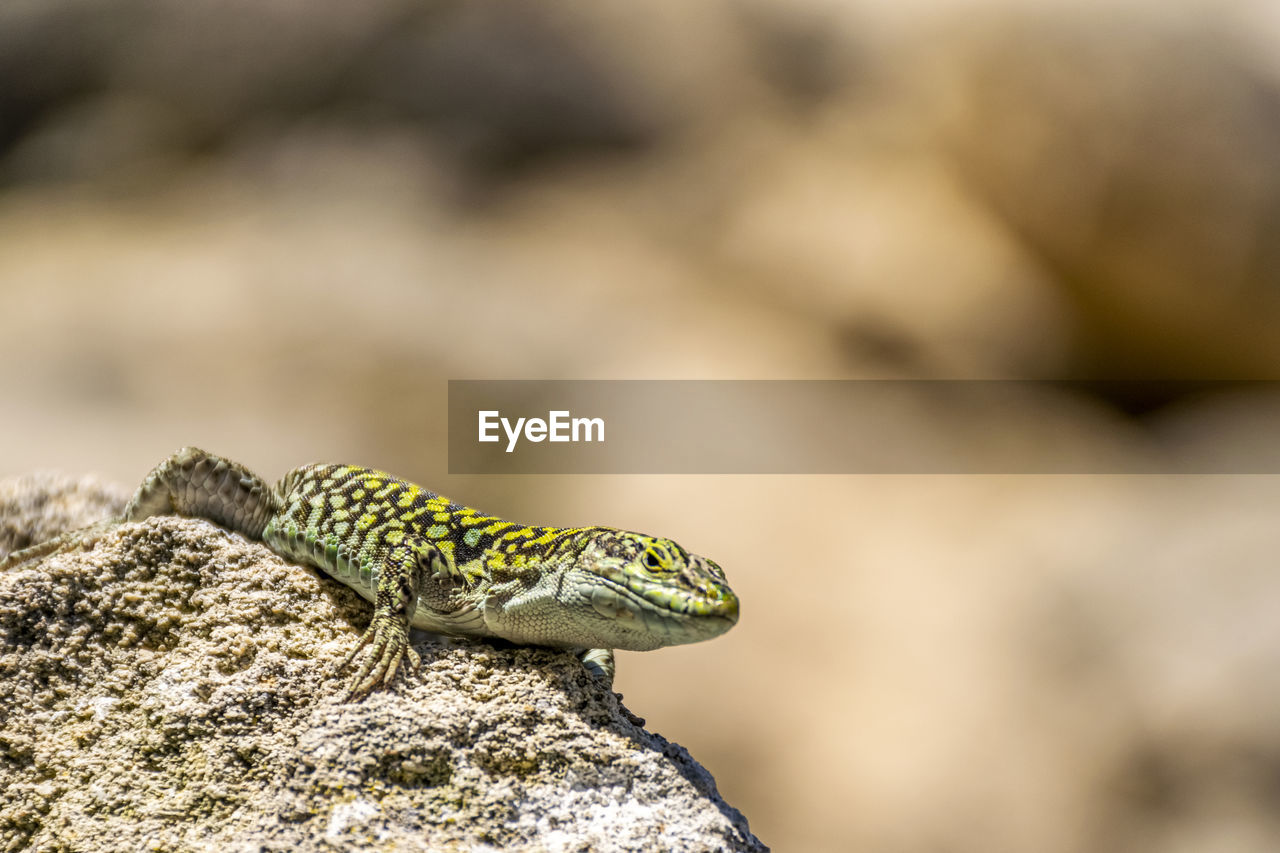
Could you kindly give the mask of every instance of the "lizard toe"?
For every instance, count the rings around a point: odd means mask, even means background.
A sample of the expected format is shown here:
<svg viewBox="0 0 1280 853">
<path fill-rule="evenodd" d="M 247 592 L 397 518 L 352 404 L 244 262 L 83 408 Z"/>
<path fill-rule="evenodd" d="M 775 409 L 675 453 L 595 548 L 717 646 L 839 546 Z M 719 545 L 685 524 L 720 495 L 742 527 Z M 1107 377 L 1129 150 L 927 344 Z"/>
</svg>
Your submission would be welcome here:
<svg viewBox="0 0 1280 853">
<path fill-rule="evenodd" d="M 344 702 L 359 701 L 375 689 L 387 686 L 393 681 L 402 660 L 407 657 L 410 668 L 417 670 L 420 666 L 420 657 L 408 645 L 407 631 L 393 622 L 386 622 L 376 618 L 344 661 L 340 669 L 347 667 L 365 647 L 371 644 L 372 648 L 348 683 L 343 698 Z"/>
</svg>

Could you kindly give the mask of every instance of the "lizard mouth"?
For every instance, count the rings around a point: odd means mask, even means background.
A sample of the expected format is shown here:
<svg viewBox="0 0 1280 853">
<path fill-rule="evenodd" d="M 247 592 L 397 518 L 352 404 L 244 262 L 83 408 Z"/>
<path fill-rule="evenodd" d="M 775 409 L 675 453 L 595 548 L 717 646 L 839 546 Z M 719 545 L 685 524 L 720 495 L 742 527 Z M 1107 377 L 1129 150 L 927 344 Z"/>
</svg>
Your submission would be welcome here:
<svg viewBox="0 0 1280 853">
<path fill-rule="evenodd" d="M 652 635 L 664 645 L 694 642 L 722 634 L 734 625 L 738 619 L 739 605 L 736 595 L 725 587 L 714 587 L 704 592 L 651 584 L 639 578 L 616 579 L 598 576 L 579 586 L 579 590 L 598 614 L 623 626 L 634 626 L 634 630 Z"/>
</svg>

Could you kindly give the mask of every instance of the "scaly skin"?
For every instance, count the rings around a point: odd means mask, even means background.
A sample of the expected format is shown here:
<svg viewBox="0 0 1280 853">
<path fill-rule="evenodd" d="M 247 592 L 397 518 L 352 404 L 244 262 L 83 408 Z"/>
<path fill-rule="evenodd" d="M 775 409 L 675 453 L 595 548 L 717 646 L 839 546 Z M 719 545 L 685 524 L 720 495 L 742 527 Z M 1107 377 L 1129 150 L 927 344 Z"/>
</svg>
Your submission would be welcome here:
<svg viewBox="0 0 1280 853">
<path fill-rule="evenodd" d="M 74 547 L 83 547 L 117 524 L 165 514 L 201 517 L 263 543 L 286 559 L 319 568 L 375 604 L 371 625 L 342 664 L 349 666 L 366 646 L 372 647 L 346 688 L 348 701 L 391 683 L 403 659 L 416 669 L 420 660 L 408 643 L 409 627 L 462 637 L 499 637 L 516 643 L 578 650 L 586 666 L 607 685 L 613 681 L 613 649 L 641 651 L 709 639 L 726 631 L 737 621 L 739 602 L 716 563 L 689 553 L 673 541 L 605 527 L 563 528 L 524 526 L 492 517 L 379 471 L 343 465 L 310 465 L 292 470 L 273 488 L 242 466 L 195 448 L 185 448 L 154 468 L 120 517 L 14 553 L 0 563 L 0 571 Z"/>
</svg>

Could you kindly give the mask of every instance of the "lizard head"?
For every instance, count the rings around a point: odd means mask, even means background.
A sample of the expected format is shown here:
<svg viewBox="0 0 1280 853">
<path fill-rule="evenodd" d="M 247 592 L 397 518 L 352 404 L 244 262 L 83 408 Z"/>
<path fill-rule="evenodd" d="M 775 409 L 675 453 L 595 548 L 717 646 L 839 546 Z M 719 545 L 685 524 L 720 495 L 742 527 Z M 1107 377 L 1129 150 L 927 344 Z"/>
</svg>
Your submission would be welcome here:
<svg viewBox="0 0 1280 853">
<path fill-rule="evenodd" d="M 587 540 L 569 574 L 581 611 L 599 634 L 593 645 L 630 650 L 643 650 L 710 639 L 725 632 L 736 623 L 739 613 L 739 600 L 728 585 L 723 570 L 713 561 L 690 553 L 672 540 L 602 527 Z"/>
</svg>

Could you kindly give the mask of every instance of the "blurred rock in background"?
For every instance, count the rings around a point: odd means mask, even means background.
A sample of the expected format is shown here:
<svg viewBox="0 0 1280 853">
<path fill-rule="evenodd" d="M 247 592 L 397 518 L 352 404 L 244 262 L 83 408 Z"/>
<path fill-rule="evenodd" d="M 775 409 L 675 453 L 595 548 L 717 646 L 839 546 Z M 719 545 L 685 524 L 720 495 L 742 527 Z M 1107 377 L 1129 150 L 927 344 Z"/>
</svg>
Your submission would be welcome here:
<svg viewBox="0 0 1280 853">
<path fill-rule="evenodd" d="M 967 181 L 1047 269 L 1069 300 L 1077 331 L 1070 362 L 1080 373 L 1111 378 L 1276 378 L 1280 363 L 1280 88 L 1225 35 L 1198 22 L 1149 20 L 1124 10 L 1105 24 L 1086 16 L 1056 16 L 984 27 L 951 60 L 956 106 L 952 151 Z"/>
<path fill-rule="evenodd" d="M 640 6 L 379 0 L 358 4 L 24 1 L 0 7 L 0 476 L 54 468 L 135 485 L 155 462 L 187 443 L 224 453 L 271 477 L 313 459 L 378 465 L 501 515 L 532 522 L 610 524 L 669 535 L 724 564 L 744 603 L 740 626 L 711 644 L 620 657 L 619 688 L 652 729 L 688 746 L 763 840 L 781 849 L 926 851 L 1274 850 L 1280 842 L 1272 801 L 1280 761 L 1280 573 L 1280 483 L 1273 477 L 449 477 L 445 464 L 447 378 L 1001 378 L 1274 380 L 1280 360 L 1280 61 L 1280 20 L 1267 4 L 1033 3 L 654 2 Z M 1135 401 L 1101 383 L 1087 394 L 1041 391 L 1017 413 L 945 412 L 903 429 L 952 437 L 956 452 L 1089 446 L 1123 458 L 1156 459 L 1170 445 L 1208 471 L 1276 470 L 1277 396 L 1269 384 Z"/>
</svg>

